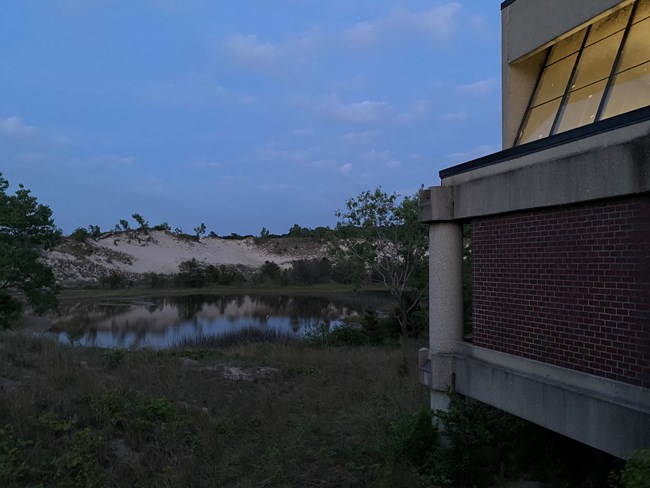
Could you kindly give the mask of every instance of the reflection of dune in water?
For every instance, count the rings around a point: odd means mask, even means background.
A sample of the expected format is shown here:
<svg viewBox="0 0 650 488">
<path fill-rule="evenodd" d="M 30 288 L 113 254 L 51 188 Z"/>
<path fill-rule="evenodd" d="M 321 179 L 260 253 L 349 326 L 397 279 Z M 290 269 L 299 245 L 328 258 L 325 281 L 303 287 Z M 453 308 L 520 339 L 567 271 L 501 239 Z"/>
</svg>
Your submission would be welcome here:
<svg viewBox="0 0 650 488">
<path fill-rule="evenodd" d="M 288 331 L 301 335 L 319 324 L 333 324 L 356 316 L 364 307 L 360 302 L 353 305 L 320 297 L 259 296 L 229 295 L 225 296 L 205 295 L 151 298 L 147 301 L 125 302 L 79 303 L 66 306 L 64 315 L 51 327 L 50 334 L 59 341 L 88 346 L 128 348 L 145 346 L 157 348 L 168 347 L 176 343 L 201 336 L 215 336 L 244 327 L 256 326 Z"/>
</svg>

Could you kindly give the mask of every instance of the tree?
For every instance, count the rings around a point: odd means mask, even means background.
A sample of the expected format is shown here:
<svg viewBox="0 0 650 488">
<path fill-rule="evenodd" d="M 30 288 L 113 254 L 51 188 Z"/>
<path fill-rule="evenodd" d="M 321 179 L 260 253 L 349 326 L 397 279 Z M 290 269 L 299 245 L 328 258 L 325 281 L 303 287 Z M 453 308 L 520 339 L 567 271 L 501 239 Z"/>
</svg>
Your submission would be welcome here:
<svg viewBox="0 0 650 488">
<path fill-rule="evenodd" d="M 81 242 L 85 242 L 90 236 L 90 235 L 89 231 L 82 227 L 79 227 L 72 232 L 69 237 L 77 241 Z"/>
<path fill-rule="evenodd" d="M 137 222 L 139 226 L 139 230 L 147 230 L 148 228 L 148 222 L 139 214 L 138 213 L 134 213 L 133 215 L 132 213 L 132 218 Z"/>
<path fill-rule="evenodd" d="M 88 226 L 89 230 L 89 235 L 93 238 L 99 238 L 101 235 L 101 230 L 100 226 L 92 224 Z"/>
<path fill-rule="evenodd" d="M 206 232 L 206 227 L 204 223 L 201 223 L 200 226 L 195 227 L 194 230 L 196 239 L 199 240 L 201 236 L 205 234 Z"/>
<path fill-rule="evenodd" d="M 270 232 L 266 227 L 262 227 L 260 234 L 260 237 L 263 238 L 267 238 L 270 236 Z"/>
<path fill-rule="evenodd" d="M 130 225 L 128 221 L 124 219 L 120 219 L 120 224 L 123 230 L 126 231 L 130 229 Z"/>
<path fill-rule="evenodd" d="M 345 210 L 336 211 L 336 215 L 339 219 L 336 229 L 346 232 L 338 232 L 339 238 L 335 247 L 335 253 L 338 258 L 355 259 L 363 263 L 369 271 L 372 279 L 383 284 L 397 303 L 396 317 L 403 337 L 409 335 L 409 316 L 419 308 L 420 302 L 427 290 L 427 229 L 418 222 L 418 196 L 400 198 L 397 194 L 387 194 L 378 188 L 373 191 L 365 191 L 358 196 L 347 201 Z"/>
<path fill-rule="evenodd" d="M 50 208 L 37 202 L 36 198 L 21 184 L 13 196 L 6 194 L 10 183 L 0 174 L 0 328 L 6 328 L 21 315 L 22 305 L 16 295 L 22 296 L 35 312 L 40 314 L 56 306 L 58 290 L 53 272 L 41 259 L 44 251 L 54 245 L 61 236 L 60 231 L 56 229 Z"/>
</svg>

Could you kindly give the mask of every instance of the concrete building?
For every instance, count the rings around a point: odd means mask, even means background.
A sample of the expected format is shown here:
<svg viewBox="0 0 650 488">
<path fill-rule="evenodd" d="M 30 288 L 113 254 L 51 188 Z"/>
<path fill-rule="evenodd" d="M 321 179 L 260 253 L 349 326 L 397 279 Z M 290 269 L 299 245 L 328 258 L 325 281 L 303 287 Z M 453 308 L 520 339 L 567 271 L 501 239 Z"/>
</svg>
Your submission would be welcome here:
<svg viewBox="0 0 650 488">
<path fill-rule="evenodd" d="M 508 0 L 502 4 L 503 60 L 503 151 L 440 171 L 441 184 L 420 193 L 420 220 L 430 227 L 430 346 L 420 352 L 420 378 L 430 388 L 432 409 L 446 408 L 449 388 L 624 459 L 639 447 L 650 447 L 650 0 Z M 473 337 L 464 341 L 462 291 L 462 224 L 472 225 L 473 297 Z"/>
</svg>

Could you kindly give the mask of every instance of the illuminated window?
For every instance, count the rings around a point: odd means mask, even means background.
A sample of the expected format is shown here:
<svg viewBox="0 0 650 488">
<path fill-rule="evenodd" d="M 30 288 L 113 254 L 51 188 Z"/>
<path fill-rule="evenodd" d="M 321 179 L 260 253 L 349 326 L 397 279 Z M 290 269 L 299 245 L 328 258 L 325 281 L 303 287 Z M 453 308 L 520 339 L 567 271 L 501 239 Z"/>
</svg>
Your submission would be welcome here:
<svg viewBox="0 0 650 488">
<path fill-rule="evenodd" d="M 633 4 L 618 10 L 601 20 L 558 42 L 549 49 L 545 64 L 527 110 L 516 141 L 517 145 L 540 139 L 650 105 L 650 0 L 639 0 Z"/>
</svg>

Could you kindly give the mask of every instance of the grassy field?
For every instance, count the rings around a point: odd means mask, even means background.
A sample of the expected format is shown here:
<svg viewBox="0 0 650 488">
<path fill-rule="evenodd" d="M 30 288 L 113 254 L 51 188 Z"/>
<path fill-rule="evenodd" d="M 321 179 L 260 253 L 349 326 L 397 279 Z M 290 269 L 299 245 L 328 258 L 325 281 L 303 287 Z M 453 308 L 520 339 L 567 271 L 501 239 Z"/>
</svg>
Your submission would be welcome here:
<svg viewBox="0 0 650 488">
<path fill-rule="evenodd" d="M 244 487 L 283 486 L 320 487 L 373 486 L 431 486 L 428 479 L 419 473 L 404 451 L 415 414 L 428 406 L 427 392 L 417 382 L 417 343 L 404 344 L 400 347 L 317 348 L 298 343 L 231 345 L 225 348 L 197 346 L 164 351 L 126 351 L 73 348 L 13 332 L 0 334 L 0 487 L 54 486 L 75 487 L 208 487 L 221 486 Z"/>
</svg>

